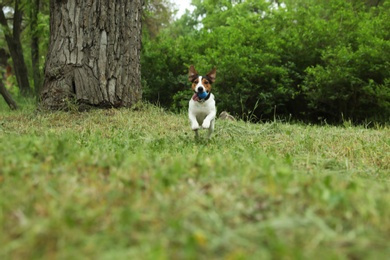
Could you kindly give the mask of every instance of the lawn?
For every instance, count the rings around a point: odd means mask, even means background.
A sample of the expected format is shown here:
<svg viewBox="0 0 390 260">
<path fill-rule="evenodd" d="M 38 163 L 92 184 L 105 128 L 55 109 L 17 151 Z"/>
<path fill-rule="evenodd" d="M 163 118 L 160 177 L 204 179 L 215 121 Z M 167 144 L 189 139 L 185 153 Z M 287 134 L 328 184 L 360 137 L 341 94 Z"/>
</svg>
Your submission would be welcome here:
<svg viewBox="0 0 390 260">
<path fill-rule="evenodd" d="M 210 142 L 206 140 L 206 132 L 201 132 L 202 140 L 195 141 L 185 114 L 174 114 L 150 105 L 143 105 L 133 109 L 115 109 L 84 112 L 37 112 L 33 107 L 14 112 L 1 107 L 0 120 L 0 259 L 387 259 L 390 254 L 390 128 L 378 126 L 371 127 L 353 126 L 347 122 L 342 126 L 294 124 L 279 122 L 257 124 L 217 120 L 215 134 Z"/>
</svg>

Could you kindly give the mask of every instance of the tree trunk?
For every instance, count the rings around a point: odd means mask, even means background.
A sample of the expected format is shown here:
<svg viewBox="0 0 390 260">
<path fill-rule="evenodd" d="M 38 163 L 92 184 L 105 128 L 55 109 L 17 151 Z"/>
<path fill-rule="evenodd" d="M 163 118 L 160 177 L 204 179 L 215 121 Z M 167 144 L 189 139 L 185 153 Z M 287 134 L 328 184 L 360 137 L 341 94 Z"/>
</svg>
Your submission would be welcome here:
<svg viewBox="0 0 390 260">
<path fill-rule="evenodd" d="M 13 22 L 13 29 L 9 28 L 6 18 L 2 9 L 3 5 L 0 4 L 0 24 L 3 26 L 4 30 L 5 37 L 8 47 L 13 63 L 13 68 L 17 81 L 20 91 L 23 96 L 28 96 L 32 94 L 32 91 L 29 84 L 27 68 L 24 58 L 22 47 L 20 39 L 22 20 L 22 12 L 19 6 L 19 0 L 15 0 L 15 4 Z"/>
<path fill-rule="evenodd" d="M 141 99 L 140 65 L 141 29 L 141 20 L 142 0 L 50 0 L 50 45 L 45 67 L 43 89 L 41 95 L 41 104 L 47 109 L 67 109 L 69 102 L 75 99 L 78 103 L 101 107 L 129 107 Z"/>
<path fill-rule="evenodd" d="M 31 39 L 31 53 L 32 67 L 34 86 L 36 97 L 39 97 L 41 89 L 41 75 L 39 59 L 39 36 L 37 31 L 38 21 L 38 15 L 40 8 L 40 0 L 33 0 L 31 5 L 30 18 Z"/>
<path fill-rule="evenodd" d="M 6 102 L 12 110 L 16 110 L 18 108 L 16 103 L 12 98 L 12 97 L 9 93 L 5 87 L 2 79 L 0 79 L 0 93 L 3 97 Z"/>
</svg>

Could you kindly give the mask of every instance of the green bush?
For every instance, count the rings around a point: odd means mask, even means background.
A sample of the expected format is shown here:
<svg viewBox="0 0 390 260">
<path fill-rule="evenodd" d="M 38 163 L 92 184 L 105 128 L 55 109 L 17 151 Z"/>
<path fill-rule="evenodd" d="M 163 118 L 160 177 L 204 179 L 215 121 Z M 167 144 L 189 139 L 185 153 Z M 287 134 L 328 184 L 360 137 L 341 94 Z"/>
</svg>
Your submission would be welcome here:
<svg viewBox="0 0 390 260">
<path fill-rule="evenodd" d="M 310 108 L 314 114 L 319 114 L 327 118 L 338 118 L 342 117 L 360 121 L 368 119 L 383 121 L 390 118 L 390 91 L 388 83 L 390 78 L 389 64 L 390 56 L 390 45 L 387 19 L 390 13 L 387 6 L 380 8 L 374 8 L 365 13 L 361 12 L 353 18 L 349 17 L 356 25 L 352 32 L 345 31 L 348 37 L 334 46 L 329 46 L 322 51 L 321 63 L 308 67 L 305 71 L 306 75 L 303 89 Z"/>
<path fill-rule="evenodd" d="M 291 117 L 310 121 L 325 120 L 336 123 L 345 118 L 358 121 L 370 120 L 385 121 L 389 119 L 390 113 L 389 80 L 390 30 L 388 21 L 390 17 L 390 4 L 386 3 L 378 7 L 369 7 L 359 1 L 325 0 L 317 0 L 315 4 L 308 0 L 292 1 L 278 7 L 269 1 L 247 1 L 240 3 L 233 1 L 218 1 L 204 0 L 194 2 L 196 8 L 193 13 L 188 13 L 173 23 L 154 40 L 146 39 L 143 46 L 142 63 L 145 99 L 171 109 L 178 111 L 186 107 L 191 94 L 187 77 L 188 66 L 193 63 L 200 73 L 206 73 L 213 67 L 217 67 L 217 81 L 213 90 L 216 94 L 218 110 L 227 110 L 239 117 L 262 120 L 273 119 L 275 112 L 278 117 Z"/>
</svg>

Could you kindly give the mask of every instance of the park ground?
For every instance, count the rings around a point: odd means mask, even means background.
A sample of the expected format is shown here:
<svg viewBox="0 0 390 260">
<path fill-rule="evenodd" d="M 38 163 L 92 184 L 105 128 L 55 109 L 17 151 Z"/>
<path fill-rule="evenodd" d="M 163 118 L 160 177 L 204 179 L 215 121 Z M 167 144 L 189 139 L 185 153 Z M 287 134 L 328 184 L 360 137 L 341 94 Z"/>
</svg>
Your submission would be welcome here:
<svg viewBox="0 0 390 260">
<path fill-rule="evenodd" d="M 32 106 L 11 112 L 2 106 L 0 119 L 0 259 L 386 259 L 390 254 L 390 127 L 372 124 L 354 126 L 349 120 L 340 126 L 288 123 L 281 120 L 257 124 L 240 121 L 217 120 L 215 134 L 210 142 L 206 140 L 206 132 L 201 133 L 201 140 L 195 141 L 185 113 L 174 114 L 157 107 L 145 104 L 132 109 L 114 109 L 83 112 L 39 112 Z"/>
</svg>

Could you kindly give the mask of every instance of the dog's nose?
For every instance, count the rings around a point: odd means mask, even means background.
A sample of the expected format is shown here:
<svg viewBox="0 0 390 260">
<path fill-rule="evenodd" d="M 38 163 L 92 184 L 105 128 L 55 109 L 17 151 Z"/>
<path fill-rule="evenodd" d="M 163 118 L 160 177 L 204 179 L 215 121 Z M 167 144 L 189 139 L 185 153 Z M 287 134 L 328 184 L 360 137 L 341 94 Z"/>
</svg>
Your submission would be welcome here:
<svg viewBox="0 0 390 260">
<path fill-rule="evenodd" d="M 198 93 L 202 93 L 204 90 L 204 88 L 202 87 L 198 87 Z"/>
</svg>

